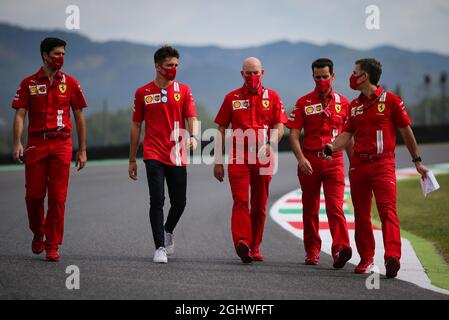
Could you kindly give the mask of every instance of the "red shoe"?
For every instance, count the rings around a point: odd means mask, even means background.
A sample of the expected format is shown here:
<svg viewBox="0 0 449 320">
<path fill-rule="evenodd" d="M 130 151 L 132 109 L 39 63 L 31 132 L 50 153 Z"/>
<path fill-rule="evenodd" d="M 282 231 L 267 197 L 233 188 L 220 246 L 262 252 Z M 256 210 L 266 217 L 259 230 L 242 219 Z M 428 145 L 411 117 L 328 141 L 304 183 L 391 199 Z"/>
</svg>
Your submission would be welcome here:
<svg viewBox="0 0 449 320">
<path fill-rule="evenodd" d="M 361 260 L 354 270 L 354 272 L 358 274 L 369 273 L 372 269 L 374 266 L 373 259 L 369 259 L 367 260 L 365 259 L 361 259 Z"/>
<path fill-rule="evenodd" d="M 264 257 L 260 252 L 259 250 L 251 250 L 249 254 L 249 255 L 252 259 L 254 261 L 264 261 Z"/>
<path fill-rule="evenodd" d="M 48 249 L 46 253 L 46 260 L 48 261 L 55 262 L 59 262 L 60 260 L 60 256 L 57 249 Z"/>
<path fill-rule="evenodd" d="M 343 268 L 345 266 L 346 262 L 350 260 L 352 256 L 352 251 L 351 247 L 347 246 L 346 246 L 337 253 L 333 258 L 334 258 L 334 262 L 333 267 L 337 269 Z"/>
<path fill-rule="evenodd" d="M 395 278 L 400 268 L 400 262 L 398 258 L 394 256 L 390 256 L 392 257 L 388 257 L 385 262 L 386 273 L 386 277 L 389 278 Z"/>
<path fill-rule="evenodd" d="M 319 256 L 316 254 L 310 254 L 312 255 L 307 255 L 305 261 L 305 265 L 318 265 L 319 260 Z"/>
<path fill-rule="evenodd" d="M 250 263 L 253 261 L 249 254 L 250 249 L 248 245 L 243 241 L 240 241 L 237 245 L 236 247 L 236 251 L 238 255 L 241 259 L 243 263 Z"/>
<path fill-rule="evenodd" d="M 32 252 L 35 254 L 39 254 L 43 252 L 44 248 L 44 236 L 34 235 L 32 242 Z"/>
</svg>

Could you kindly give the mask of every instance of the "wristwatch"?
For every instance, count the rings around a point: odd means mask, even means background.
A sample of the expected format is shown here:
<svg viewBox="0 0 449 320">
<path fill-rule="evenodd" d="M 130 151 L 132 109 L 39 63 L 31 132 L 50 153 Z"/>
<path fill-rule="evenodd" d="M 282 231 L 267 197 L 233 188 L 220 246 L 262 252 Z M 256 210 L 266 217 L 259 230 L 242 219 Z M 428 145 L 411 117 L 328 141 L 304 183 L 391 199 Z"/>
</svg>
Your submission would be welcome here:
<svg viewBox="0 0 449 320">
<path fill-rule="evenodd" d="M 422 162 L 422 160 L 420 156 L 417 157 L 412 160 L 413 163 L 419 162 Z"/>
</svg>

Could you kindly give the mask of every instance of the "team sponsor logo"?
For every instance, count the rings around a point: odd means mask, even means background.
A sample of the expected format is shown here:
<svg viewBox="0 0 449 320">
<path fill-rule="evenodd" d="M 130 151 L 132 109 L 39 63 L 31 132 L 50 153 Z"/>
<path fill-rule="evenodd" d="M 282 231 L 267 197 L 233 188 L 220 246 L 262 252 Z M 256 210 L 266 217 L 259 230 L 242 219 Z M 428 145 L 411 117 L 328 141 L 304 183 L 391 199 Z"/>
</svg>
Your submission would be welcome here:
<svg viewBox="0 0 449 320">
<path fill-rule="evenodd" d="M 161 94 L 160 93 L 156 94 L 148 95 L 144 96 L 144 101 L 146 106 L 147 105 L 157 103 L 159 103 L 161 100 Z"/>
<path fill-rule="evenodd" d="M 178 102 L 179 101 L 181 97 L 180 93 L 174 93 L 174 99 Z"/>
<path fill-rule="evenodd" d="M 248 100 L 233 100 L 232 103 L 233 110 L 247 109 L 249 103 Z"/>
<path fill-rule="evenodd" d="M 270 104 L 270 101 L 268 100 L 264 100 L 263 99 L 262 104 L 264 108 L 264 109 L 268 109 Z"/>
<path fill-rule="evenodd" d="M 337 104 L 335 106 L 335 111 L 338 113 L 342 112 L 341 111 L 341 105 Z"/>
<path fill-rule="evenodd" d="M 382 113 L 385 109 L 386 105 L 385 107 L 385 104 L 381 103 L 383 104 L 378 104 L 378 111 Z"/>
<path fill-rule="evenodd" d="M 46 85 L 35 85 L 33 86 L 29 86 L 29 89 L 30 95 L 45 94 L 47 93 Z"/>
<path fill-rule="evenodd" d="M 324 111 L 321 104 L 316 104 L 314 105 L 306 106 L 305 109 L 305 114 L 308 115 L 318 114 Z"/>
<path fill-rule="evenodd" d="M 59 84 L 59 89 L 61 93 L 65 93 L 67 88 L 67 85 L 65 84 Z"/>
<path fill-rule="evenodd" d="M 351 111 L 351 116 L 354 117 L 358 115 L 364 114 L 363 113 L 363 105 L 359 106 L 357 106 L 352 108 Z"/>
</svg>

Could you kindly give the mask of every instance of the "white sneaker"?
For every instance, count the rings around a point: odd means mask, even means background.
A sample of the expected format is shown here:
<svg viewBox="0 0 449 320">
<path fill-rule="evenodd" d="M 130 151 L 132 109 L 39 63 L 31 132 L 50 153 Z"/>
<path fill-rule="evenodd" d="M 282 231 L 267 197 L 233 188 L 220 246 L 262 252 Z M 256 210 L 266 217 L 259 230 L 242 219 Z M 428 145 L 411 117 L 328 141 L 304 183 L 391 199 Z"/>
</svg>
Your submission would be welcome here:
<svg viewBox="0 0 449 320">
<path fill-rule="evenodd" d="M 165 246 L 167 253 L 167 255 L 171 255 L 174 254 L 174 235 L 171 233 L 167 233 L 169 232 L 164 231 L 165 241 Z"/>
<path fill-rule="evenodd" d="M 167 252 L 165 248 L 164 247 L 160 247 L 155 251 L 153 259 L 154 264 L 155 263 L 167 263 L 168 261 L 167 256 Z"/>
</svg>

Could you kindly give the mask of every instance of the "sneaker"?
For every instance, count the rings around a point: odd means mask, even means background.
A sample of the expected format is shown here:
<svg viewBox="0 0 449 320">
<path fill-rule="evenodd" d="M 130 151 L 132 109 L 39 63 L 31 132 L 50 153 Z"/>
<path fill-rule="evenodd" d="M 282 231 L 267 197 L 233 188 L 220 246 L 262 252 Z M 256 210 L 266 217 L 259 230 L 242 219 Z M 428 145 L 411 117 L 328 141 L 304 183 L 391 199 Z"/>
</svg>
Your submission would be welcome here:
<svg viewBox="0 0 449 320">
<path fill-rule="evenodd" d="M 346 246 L 337 253 L 333 258 L 334 258 L 334 262 L 333 267 L 337 269 L 343 268 L 345 266 L 346 262 L 350 260 L 352 256 L 352 251 L 351 247 L 347 246 Z"/>
<path fill-rule="evenodd" d="M 361 259 L 361 260 L 354 270 L 355 273 L 360 274 L 366 273 L 370 273 L 374 266 L 373 259 Z"/>
<path fill-rule="evenodd" d="M 385 262 L 386 273 L 386 277 L 389 278 L 395 278 L 400 268 L 400 262 L 398 258 L 394 256 L 390 256 L 392 257 L 388 257 Z"/>
<path fill-rule="evenodd" d="M 174 237 L 173 233 L 170 233 L 164 230 L 165 246 L 167 254 L 167 255 L 171 256 L 170 255 L 174 254 Z"/>
<path fill-rule="evenodd" d="M 257 248 L 256 250 L 251 250 L 249 253 L 249 255 L 253 261 L 264 261 L 264 257 Z"/>
<path fill-rule="evenodd" d="M 60 260 L 60 256 L 58 252 L 58 249 L 49 249 L 47 250 L 46 251 L 46 260 L 52 262 L 59 262 Z"/>
<path fill-rule="evenodd" d="M 32 242 L 32 252 L 35 254 L 39 254 L 43 252 L 44 248 L 44 236 L 34 235 Z"/>
<path fill-rule="evenodd" d="M 305 261 L 305 265 L 318 265 L 319 260 L 319 256 L 316 254 L 308 254 L 306 257 Z"/>
<path fill-rule="evenodd" d="M 167 263 L 168 261 L 167 256 L 167 252 L 165 248 L 164 247 L 160 247 L 155 251 L 153 259 L 154 264 L 155 263 Z"/>
<path fill-rule="evenodd" d="M 250 249 L 248 245 L 243 241 L 241 241 L 237 244 L 236 249 L 237 255 L 240 257 L 243 263 L 250 263 L 253 261 L 249 254 Z"/>
</svg>

